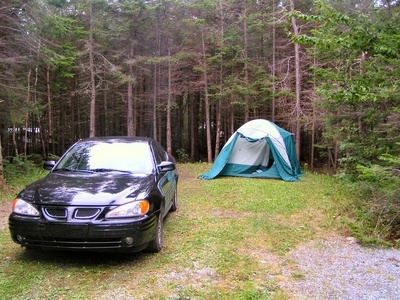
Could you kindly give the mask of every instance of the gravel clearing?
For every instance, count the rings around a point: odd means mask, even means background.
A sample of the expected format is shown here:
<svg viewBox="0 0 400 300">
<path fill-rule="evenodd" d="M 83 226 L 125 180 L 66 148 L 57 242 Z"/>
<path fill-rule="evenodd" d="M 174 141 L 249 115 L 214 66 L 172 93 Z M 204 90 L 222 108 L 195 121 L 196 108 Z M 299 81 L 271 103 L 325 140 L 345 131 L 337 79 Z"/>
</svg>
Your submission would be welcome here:
<svg viewBox="0 0 400 300">
<path fill-rule="evenodd" d="M 286 255 L 287 263 L 283 268 L 281 276 L 278 278 L 280 287 L 296 297 L 294 299 L 361 299 L 365 300 L 386 299 L 400 299 L 400 251 L 395 249 L 367 248 L 360 246 L 353 238 L 336 237 L 323 241 L 313 241 L 290 252 Z"/>
<path fill-rule="evenodd" d="M 269 269 L 275 275 L 270 275 L 268 279 L 278 282 L 279 287 L 295 300 L 330 300 L 400 300 L 400 250 L 375 247 L 362 247 L 352 238 L 333 235 L 322 239 L 320 235 L 317 240 L 309 242 L 289 252 L 282 257 L 269 254 L 261 249 L 253 250 L 255 256 L 263 264 L 269 263 Z M 203 267 L 194 262 L 193 269 L 186 269 L 181 272 L 174 271 L 157 275 L 160 285 L 178 282 L 183 282 L 182 289 L 190 285 L 197 290 L 204 288 L 200 283 L 218 284 L 219 279 L 215 270 Z M 148 297 L 140 298 L 129 294 L 130 287 L 120 286 L 108 291 L 97 298 L 122 300 L 133 299 L 149 299 Z M 0 204 L 0 230 L 6 230 L 7 224 L 7 218 L 10 211 L 10 203 L 6 201 Z M 164 299 L 178 299 L 176 295 L 166 295 Z M 188 282 L 189 277 L 194 282 Z"/>
</svg>

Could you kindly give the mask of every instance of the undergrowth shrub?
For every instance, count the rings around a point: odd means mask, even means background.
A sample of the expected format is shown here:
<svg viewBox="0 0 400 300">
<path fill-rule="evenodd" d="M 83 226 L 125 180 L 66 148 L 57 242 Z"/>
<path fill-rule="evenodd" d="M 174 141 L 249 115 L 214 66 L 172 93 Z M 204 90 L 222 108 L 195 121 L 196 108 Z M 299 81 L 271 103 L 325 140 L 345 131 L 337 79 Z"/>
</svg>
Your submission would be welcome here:
<svg viewBox="0 0 400 300">
<path fill-rule="evenodd" d="M 370 242 L 375 240 L 385 242 L 389 241 L 396 245 L 400 242 L 400 158 L 389 155 L 385 155 L 380 157 L 380 165 L 373 165 L 369 167 L 358 166 L 359 176 L 358 176 L 361 195 L 359 202 L 354 205 L 354 216 L 359 221 L 358 225 L 354 224 L 350 226 L 357 237 L 366 242 Z"/>
<path fill-rule="evenodd" d="M 43 170 L 42 166 L 43 164 L 43 158 L 39 155 L 28 155 L 25 161 L 23 154 L 20 156 L 14 157 L 4 160 L 3 159 L 4 177 L 7 185 L 11 185 L 19 188 L 24 180 L 30 182 L 29 178 L 32 178 L 32 181 L 39 176 L 46 174 L 47 171 Z"/>
</svg>

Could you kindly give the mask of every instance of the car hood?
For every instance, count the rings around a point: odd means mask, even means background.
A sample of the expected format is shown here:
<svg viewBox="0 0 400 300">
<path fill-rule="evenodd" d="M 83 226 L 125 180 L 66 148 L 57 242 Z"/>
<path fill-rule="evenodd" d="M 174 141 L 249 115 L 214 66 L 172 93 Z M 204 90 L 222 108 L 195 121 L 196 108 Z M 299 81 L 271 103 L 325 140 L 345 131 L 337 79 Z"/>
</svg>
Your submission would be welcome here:
<svg viewBox="0 0 400 300">
<path fill-rule="evenodd" d="M 125 174 L 116 172 L 110 173 L 95 173 L 91 174 L 65 173 L 51 173 L 28 186 L 17 196 L 23 200 L 39 204 L 56 205 L 120 205 L 132 201 L 132 198 L 144 198 L 148 196 L 154 186 L 154 175 L 135 176 L 131 174 Z"/>
</svg>

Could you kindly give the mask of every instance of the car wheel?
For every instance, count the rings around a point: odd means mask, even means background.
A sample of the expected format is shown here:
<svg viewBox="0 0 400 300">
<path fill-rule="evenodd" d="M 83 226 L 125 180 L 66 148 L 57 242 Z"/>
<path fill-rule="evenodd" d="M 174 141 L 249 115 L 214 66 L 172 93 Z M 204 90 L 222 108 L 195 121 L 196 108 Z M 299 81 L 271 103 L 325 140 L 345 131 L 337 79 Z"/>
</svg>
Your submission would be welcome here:
<svg viewBox="0 0 400 300">
<path fill-rule="evenodd" d="M 161 211 L 159 215 L 157 218 L 157 222 L 156 233 L 155 238 L 151 241 L 149 243 L 146 249 L 146 252 L 153 253 L 157 253 L 161 251 L 163 244 L 163 220 Z"/>
<path fill-rule="evenodd" d="M 171 212 L 175 212 L 177 209 L 178 204 L 177 189 L 175 189 L 174 198 L 173 198 L 171 207 L 169 211 Z"/>
</svg>

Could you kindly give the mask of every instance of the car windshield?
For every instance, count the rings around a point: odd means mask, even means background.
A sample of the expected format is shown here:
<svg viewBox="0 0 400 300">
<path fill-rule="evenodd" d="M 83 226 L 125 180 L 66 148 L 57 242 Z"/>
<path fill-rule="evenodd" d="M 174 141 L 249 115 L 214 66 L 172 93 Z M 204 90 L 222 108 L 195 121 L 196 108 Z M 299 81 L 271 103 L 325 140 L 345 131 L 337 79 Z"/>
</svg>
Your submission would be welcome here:
<svg viewBox="0 0 400 300">
<path fill-rule="evenodd" d="M 138 174 L 150 174 L 153 169 L 153 165 L 151 153 L 147 143 L 128 143 L 118 142 L 108 143 L 104 142 L 100 143 L 90 142 L 86 143 L 77 143 L 62 159 L 58 164 L 56 170 L 62 169 L 67 170 L 85 171 L 106 172 L 120 171 Z"/>
</svg>

